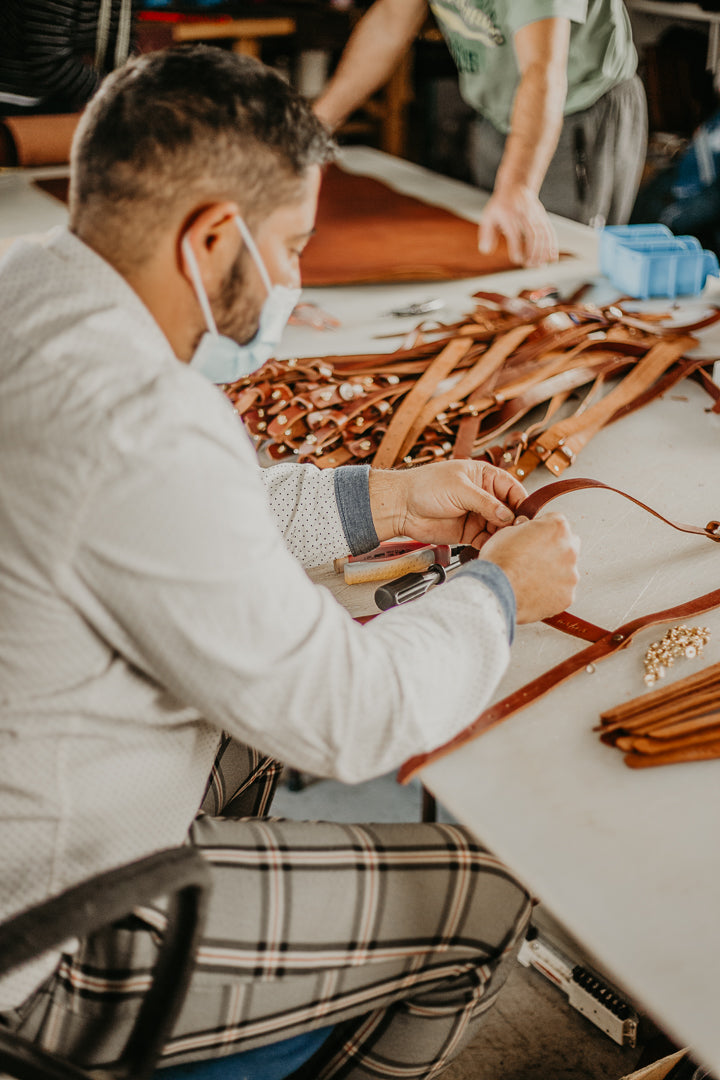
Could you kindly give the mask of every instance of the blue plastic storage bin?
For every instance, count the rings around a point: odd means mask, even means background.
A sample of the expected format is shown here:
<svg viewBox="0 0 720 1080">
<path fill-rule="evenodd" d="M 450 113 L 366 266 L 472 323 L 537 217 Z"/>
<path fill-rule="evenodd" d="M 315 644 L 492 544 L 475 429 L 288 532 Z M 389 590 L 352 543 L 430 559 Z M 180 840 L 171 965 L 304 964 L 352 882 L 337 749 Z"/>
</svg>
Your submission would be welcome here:
<svg viewBox="0 0 720 1080">
<path fill-rule="evenodd" d="M 658 224 L 646 224 L 604 227 L 600 235 L 599 254 L 600 272 L 610 278 L 617 254 L 619 244 L 654 238 L 672 239 L 673 235 L 671 231 L 666 225 Z"/>
<path fill-rule="evenodd" d="M 663 224 L 649 224 L 605 228 L 601 233 L 599 259 L 601 271 L 622 292 L 637 298 L 688 296 L 699 294 L 704 287 L 708 276 L 720 274 L 717 257 L 714 252 L 703 250 L 697 238 L 690 236 L 674 236 Z"/>
</svg>

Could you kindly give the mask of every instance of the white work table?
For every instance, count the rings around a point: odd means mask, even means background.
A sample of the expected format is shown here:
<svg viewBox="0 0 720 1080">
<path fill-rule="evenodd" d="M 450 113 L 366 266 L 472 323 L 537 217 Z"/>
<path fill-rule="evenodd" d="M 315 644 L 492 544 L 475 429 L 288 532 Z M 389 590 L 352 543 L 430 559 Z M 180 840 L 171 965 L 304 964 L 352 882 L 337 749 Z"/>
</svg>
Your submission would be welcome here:
<svg viewBox="0 0 720 1080">
<path fill-rule="evenodd" d="M 720 991 L 720 760 L 637 771 L 626 768 L 620 751 L 602 744 L 593 730 L 600 711 L 643 693 L 644 651 L 669 628 L 665 623 L 642 632 L 626 650 L 581 673 L 532 706 L 420 773 L 424 784 L 461 821 L 505 861 L 621 987 L 679 1043 L 688 1044 L 715 1073 L 720 1073 Z M 582 540 L 581 579 L 573 611 L 610 629 L 631 618 L 673 605 L 720 586 L 720 544 L 675 532 L 615 494 L 585 490 L 560 499 L 549 507 L 566 513 Z M 597 434 L 564 476 L 590 476 L 631 492 L 671 518 L 701 525 L 720 516 L 720 417 L 704 412 L 711 401 L 696 384 L 688 380 L 648 407 Z M 608 300 L 618 294 L 609 282 L 597 278 L 596 237 L 588 228 L 556 219 L 561 248 L 578 254 L 556 265 L 452 283 L 308 290 L 307 296 L 343 320 L 342 330 L 324 334 L 292 327 L 284 343 L 288 353 L 315 355 L 396 347 L 400 339 L 378 340 L 372 336 L 417 322 L 380 315 L 398 304 L 438 296 L 448 300 L 448 316 L 470 310 L 469 294 L 480 288 L 512 294 L 523 288 L 552 283 L 568 291 L 582 281 L 595 279 L 595 297 Z M 366 151 L 354 153 L 351 164 L 476 219 L 483 198 L 469 188 Z M 518 628 L 509 669 L 495 697 L 499 699 L 585 645 L 543 624 Z M 720 660 L 720 609 L 692 621 L 713 631 L 702 661 L 677 660 L 664 685 Z M 372 611 L 372 586 L 339 586 L 337 596 L 357 614 Z M 678 304 L 677 321 L 690 321 L 720 296 L 718 282 L 712 279 L 702 298 Z M 701 335 L 701 354 L 720 357 L 720 331 L 715 327 Z M 555 478 L 538 468 L 526 484 L 531 490 Z M 332 585 L 331 571 L 316 578 Z M 670 301 L 648 305 L 668 310 Z"/>
<path fill-rule="evenodd" d="M 421 772 L 423 783 L 509 865 L 622 988 L 681 1043 L 691 1045 L 699 1059 L 720 1074 L 720 1027 L 716 978 L 720 970 L 720 760 L 637 771 L 626 768 L 620 752 L 600 743 L 593 729 L 600 711 L 642 693 L 644 650 L 668 628 L 662 624 L 642 632 L 626 650 L 581 673 L 531 707 Z M 675 532 L 616 495 L 586 490 L 562 498 L 550 508 L 565 512 L 582 539 L 581 576 L 574 612 L 609 628 L 720 586 L 720 544 Z M 710 399 L 689 381 L 646 408 L 599 433 L 564 476 L 589 476 L 630 491 L 669 517 L 701 525 L 720 516 L 720 417 L 704 412 Z M 393 350 L 401 341 L 375 336 L 412 328 L 418 319 L 387 317 L 390 308 L 431 297 L 442 297 L 448 306 L 438 315 L 449 320 L 471 308 L 470 294 L 479 288 L 507 293 L 551 283 L 566 291 L 597 276 L 596 236 L 590 229 L 556 218 L 561 248 L 576 254 L 554 266 L 445 283 L 314 289 L 304 295 L 342 320 L 341 329 L 325 332 L 291 326 L 283 343 L 283 356 Z M 473 189 L 371 150 L 356 148 L 345 152 L 345 166 L 379 178 L 477 220 L 485 198 Z M 500 698 L 584 645 L 543 624 L 518 628 L 510 667 L 496 696 Z M 25 178 L 0 179 L 0 237 L 42 229 L 65 219 L 64 207 L 27 186 Z M 713 630 L 703 661 L 678 660 L 665 683 L 720 661 L 720 610 L 693 620 Z M 341 587 L 336 595 L 357 614 L 372 610 L 372 587 Z M 680 303 L 678 321 L 688 321 L 720 296 L 715 280 L 700 300 Z M 720 357 L 720 330 L 716 327 L 702 336 L 702 353 Z M 596 280 L 596 298 L 611 300 L 617 293 L 608 282 Z M 530 490 L 552 479 L 540 468 L 528 480 Z M 332 570 L 314 576 L 330 584 Z"/>
</svg>

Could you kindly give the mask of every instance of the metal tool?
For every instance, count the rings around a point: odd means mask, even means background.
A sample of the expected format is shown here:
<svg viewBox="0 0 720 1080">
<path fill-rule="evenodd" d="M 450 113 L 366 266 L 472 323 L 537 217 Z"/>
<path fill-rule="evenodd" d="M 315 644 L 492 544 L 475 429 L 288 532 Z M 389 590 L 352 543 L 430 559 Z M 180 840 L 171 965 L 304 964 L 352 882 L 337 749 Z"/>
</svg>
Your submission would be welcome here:
<svg viewBox="0 0 720 1080">
<path fill-rule="evenodd" d="M 422 315 L 441 308 L 445 306 L 445 301 L 437 298 L 419 302 L 411 303 L 403 307 L 399 307 L 384 314 L 396 317 L 409 317 Z"/>
<path fill-rule="evenodd" d="M 409 573 L 378 587 L 374 595 L 375 603 L 382 611 L 414 600 L 425 594 L 430 588 L 445 581 L 449 573 L 477 557 L 478 551 L 470 546 L 462 545 L 451 548 L 450 557 L 446 567 L 436 562 L 423 571 Z"/>
<path fill-rule="evenodd" d="M 392 550 L 368 553 L 367 557 L 350 557 L 342 561 L 340 568 L 347 584 L 354 584 L 374 581 L 378 582 L 398 579 L 411 573 L 422 572 L 432 565 L 439 564 L 443 566 L 449 563 L 451 556 L 450 546 L 444 545 L 432 545 L 414 544 L 406 550 L 392 554 Z"/>
<path fill-rule="evenodd" d="M 636 1046 L 639 1016 L 632 1004 L 621 991 L 610 985 L 603 976 L 587 966 L 577 963 L 559 948 L 531 926 L 517 958 L 522 966 L 534 968 L 565 993 L 571 1006 L 593 1023 L 619 1045 Z"/>
</svg>

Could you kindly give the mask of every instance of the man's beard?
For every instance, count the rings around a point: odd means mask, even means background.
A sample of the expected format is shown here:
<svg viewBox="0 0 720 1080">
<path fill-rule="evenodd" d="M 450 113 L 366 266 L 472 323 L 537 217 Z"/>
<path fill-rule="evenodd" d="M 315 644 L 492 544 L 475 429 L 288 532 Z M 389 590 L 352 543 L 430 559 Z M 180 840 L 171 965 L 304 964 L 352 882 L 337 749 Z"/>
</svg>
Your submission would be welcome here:
<svg viewBox="0 0 720 1080">
<path fill-rule="evenodd" d="M 241 251 L 233 263 L 212 302 L 212 307 L 219 333 L 230 338 L 239 344 L 246 344 L 254 337 L 258 329 L 261 309 L 253 299 L 247 296 L 243 263 L 245 252 Z"/>
</svg>

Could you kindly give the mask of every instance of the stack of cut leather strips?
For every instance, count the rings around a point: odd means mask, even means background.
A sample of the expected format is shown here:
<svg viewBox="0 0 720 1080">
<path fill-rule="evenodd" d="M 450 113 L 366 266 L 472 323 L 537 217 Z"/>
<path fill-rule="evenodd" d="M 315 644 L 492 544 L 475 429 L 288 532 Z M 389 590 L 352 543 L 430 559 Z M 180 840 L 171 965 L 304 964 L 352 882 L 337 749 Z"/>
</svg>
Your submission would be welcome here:
<svg viewBox="0 0 720 1080">
<path fill-rule="evenodd" d="M 625 763 L 631 767 L 640 768 L 684 762 L 720 758 L 720 664 L 716 664 L 666 687 L 647 693 L 602 714 L 598 729 L 602 741 L 625 752 Z"/>
<path fill-rule="evenodd" d="M 227 387 L 225 391 L 258 445 L 264 446 L 272 459 L 311 462 L 322 468 L 365 462 L 380 468 L 402 467 L 447 458 L 482 458 L 502 466 L 522 480 L 540 463 L 558 477 L 599 430 L 668 391 L 687 375 L 698 379 L 713 399 L 713 408 L 720 413 L 720 392 L 705 369 L 707 361 L 686 355 L 697 343 L 691 332 L 720 318 L 719 308 L 700 324 L 663 329 L 662 324 L 626 314 L 617 304 L 602 308 L 573 299 L 551 304 L 535 302 L 526 293 L 512 299 L 496 293 L 477 293 L 475 309 L 457 324 L 421 324 L 396 352 L 271 361 L 253 375 Z"/>
</svg>

